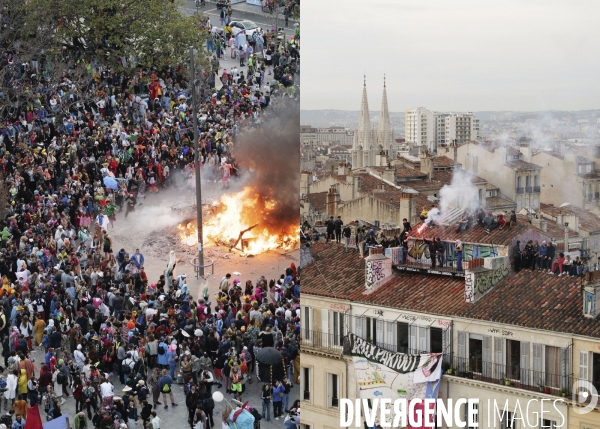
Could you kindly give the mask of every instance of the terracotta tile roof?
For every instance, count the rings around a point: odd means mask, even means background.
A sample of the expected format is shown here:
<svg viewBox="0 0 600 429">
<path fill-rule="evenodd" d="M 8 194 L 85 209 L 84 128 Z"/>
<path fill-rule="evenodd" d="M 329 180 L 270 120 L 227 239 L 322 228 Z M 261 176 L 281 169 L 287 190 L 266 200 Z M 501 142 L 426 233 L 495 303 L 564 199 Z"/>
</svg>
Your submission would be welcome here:
<svg viewBox="0 0 600 429">
<path fill-rule="evenodd" d="M 322 212 L 326 209 L 327 196 L 328 192 L 321 192 L 317 193 L 312 193 L 305 196 L 306 199 L 314 210 L 317 210 Z"/>
<path fill-rule="evenodd" d="M 343 246 L 322 243 L 312 246 L 314 261 L 302 269 L 302 293 L 345 300 L 420 312 L 428 314 L 461 317 L 535 329 L 600 338 L 600 320 L 583 317 L 582 300 L 578 279 L 524 271 L 512 273 L 476 303 L 470 305 L 464 301 L 464 279 L 456 277 L 398 272 L 386 283 L 369 295 L 365 295 L 365 262 L 354 253 L 344 253 Z"/>
<path fill-rule="evenodd" d="M 360 288 L 364 289 L 365 281 L 365 262 L 355 253 L 345 253 L 343 247 L 335 244 L 316 243 L 312 247 L 312 252 L 313 262 L 302 269 L 302 293 L 306 293 L 312 295 L 331 297 L 341 299 L 346 299 Z"/>
<path fill-rule="evenodd" d="M 600 218 L 595 214 L 574 206 L 557 207 L 544 205 L 544 206 L 540 208 L 540 212 L 545 215 L 552 217 L 555 221 L 557 217 L 562 214 L 579 216 L 579 229 L 580 229 L 589 233 L 600 232 Z"/>
<path fill-rule="evenodd" d="M 451 184 L 454 171 L 450 170 L 439 170 L 434 172 L 434 176 L 432 181 L 426 180 L 428 179 L 423 180 L 413 181 L 408 182 L 407 185 L 414 189 L 419 190 L 437 190 L 441 189 L 445 185 L 449 185 Z M 471 183 L 478 184 L 484 184 L 488 182 L 484 179 L 479 177 L 471 174 L 467 172 L 463 171 L 464 174 L 471 177 Z"/>
<path fill-rule="evenodd" d="M 447 167 L 462 166 L 462 164 L 458 162 L 456 162 L 452 159 L 446 156 L 438 156 L 433 158 L 434 168 L 437 167 Z"/>
<path fill-rule="evenodd" d="M 386 283 L 369 295 L 365 295 L 364 279 L 361 286 L 349 297 L 352 301 L 376 305 L 383 305 L 395 308 L 440 315 L 456 315 L 466 310 L 470 304 L 465 302 L 464 293 L 464 278 L 459 277 L 435 275 L 423 275 L 415 273 L 403 272 L 395 275 Z M 361 268 L 365 265 L 363 261 Z"/>
<path fill-rule="evenodd" d="M 505 165 L 516 170 L 541 170 L 542 167 L 539 166 L 535 164 L 520 160 L 516 160 L 514 161 L 506 162 Z"/>
<path fill-rule="evenodd" d="M 579 280 L 534 272 L 525 271 L 510 275 L 490 291 L 487 295 L 460 314 L 464 317 L 551 331 L 569 333 L 600 338 L 600 321 L 583 317 L 583 306 Z"/>
<path fill-rule="evenodd" d="M 510 200 L 499 197 L 487 197 L 486 200 L 486 204 L 487 208 L 494 210 L 494 209 L 503 208 L 513 209 L 513 211 L 516 207 L 516 203 Z M 496 189 L 498 188 L 494 188 L 492 189 Z"/>
<path fill-rule="evenodd" d="M 365 289 L 365 261 L 359 257 L 357 253 L 345 253 L 342 246 L 321 243 L 313 246 L 313 262 L 302 269 L 302 293 L 374 304 L 444 315 L 456 314 L 465 310 L 468 305 L 464 299 L 464 279 L 450 276 L 425 276 L 414 273 L 404 273 L 396 274 L 385 284 L 370 295 L 364 295 Z"/>
<path fill-rule="evenodd" d="M 486 190 L 499 190 L 499 187 L 495 185 L 488 182 L 485 187 Z"/>
<path fill-rule="evenodd" d="M 506 153 L 509 155 L 521 155 L 521 154 L 520 150 L 512 146 L 507 146 L 506 149 Z"/>
<path fill-rule="evenodd" d="M 526 216 L 517 215 L 517 224 L 511 228 L 501 230 L 498 228 L 489 234 L 485 232 L 484 228 L 477 225 L 465 231 L 457 233 L 456 230 L 457 224 L 455 223 L 446 226 L 442 225 L 438 225 L 426 228 L 423 232 L 424 237 L 440 237 L 447 241 L 459 240 L 466 243 L 493 245 L 511 245 L 513 239 L 529 231 L 534 231 L 545 234 L 530 224 Z M 552 238 L 548 235 L 547 239 Z"/>
</svg>

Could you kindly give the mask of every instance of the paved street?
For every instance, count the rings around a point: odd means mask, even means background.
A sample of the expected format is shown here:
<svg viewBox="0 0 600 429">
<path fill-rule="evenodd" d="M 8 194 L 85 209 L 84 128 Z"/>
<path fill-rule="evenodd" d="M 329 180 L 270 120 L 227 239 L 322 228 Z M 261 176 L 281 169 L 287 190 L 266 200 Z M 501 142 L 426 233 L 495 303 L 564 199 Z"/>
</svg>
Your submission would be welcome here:
<svg viewBox="0 0 600 429">
<path fill-rule="evenodd" d="M 187 420 L 187 409 L 185 405 L 185 397 L 183 391 L 183 385 L 176 385 L 173 390 L 176 402 L 179 406 L 175 408 L 169 406 L 169 410 L 164 410 L 163 406 L 159 406 L 156 411 L 162 422 L 161 429 L 170 429 L 174 428 L 181 429 L 189 427 Z M 246 387 L 243 397 L 243 401 L 249 401 L 249 405 L 256 407 L 261 411 L 260 390 L 262 384 L 257 381 L 254 374 L 254 382 Z M 71 421 L 75 414 L 75 401 L 71 395 L 66 401 L 62 408 L 64 414 L 69 414 Z M 32 354 L 35 359 L 36 373 L 37 377 L 39 374 L 39 369 L 44 360 L 44 353 L 38 346 Z M 272 418 L 270 422 L 261 419 L 261 428 L 273 429 L 283 427 L 283 417 L 277 421 Z M 220 429 L 219 423 L 221 414 L 227 402 L 223 401 L 222 403 L 217 403 L 213 414 L 215 421 L 215 428 Z M 110 380 L 115 386 L 115 395 L 121 395 L 123 386 L 119 381 L 118 375 L 115 374 Z M 295 385 L 290 394 L 290 406 L 294 400 L 299 399 L 299 385 Z M 218 390 L 222 392 L 227 400 L 231 401 L 233 396 L 225 394 L 225 388 L 219 389 L 214 385 L 213 392 Z M 137 428 L 142 428 L 142 424 L 140 420 L 136 425 Z M 42 419 L 45 423 L 45 415 L 42 408 Z M 273 411 L 271 408 L 271 418 Z"/>
</svg>

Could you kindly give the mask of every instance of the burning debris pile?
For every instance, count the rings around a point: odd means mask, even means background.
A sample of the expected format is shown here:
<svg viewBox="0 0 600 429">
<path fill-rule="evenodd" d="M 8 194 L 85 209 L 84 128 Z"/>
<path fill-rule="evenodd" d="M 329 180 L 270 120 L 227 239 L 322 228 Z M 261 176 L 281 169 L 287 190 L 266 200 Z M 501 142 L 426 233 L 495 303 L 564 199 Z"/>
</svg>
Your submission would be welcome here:
<svg viewBox="0 0 600 429">
<path fill-rule="evenodd" d="M 222 244 L 233 248 L 237 248 L 248 254 L 256 254 L 275 249 L 291 250 L 297 247 L 298 243 L 297 225 L 293 222 L 287 226 L 275 223 L 271 220 L 278 217 L 279 206 L 274 196 L 269 198 L 247 186 L 241 191 L 235 194 L 224 195 L 215 206 L 215 213 L 209 218 L 205 220 L 203 227 L 203 235 L 205 244 Z M 181 241 L 191 247 L 195 247 L 197 243 L 197 227 L 195 219 L 178 225 Z"/>
<path fill-rule="evenodd" d="M 300 222 L 299 206 L 300 156 L 298 137 L 300 132 L 298 108 L 278 111 L 278 116 L 265 121 L 260 128 L 249 129 L 243 133 L 235 144 L 235 154 L 242 168 L 249 171 L 241 177 L 246 186 L 241 192 L 222 196 L 214 208 L 214 213 L 204 220 L 203 235 L 205 245 L 216 243 L 241 249 L 248 254 L 256 254 L 275 249 L 292 250 L 299 245 L 298 227 Z M 180 225 L 180 238 L 190 246 L 196 247 L 197 239 L 197 231 L 195 221 Z"/>
</svg>

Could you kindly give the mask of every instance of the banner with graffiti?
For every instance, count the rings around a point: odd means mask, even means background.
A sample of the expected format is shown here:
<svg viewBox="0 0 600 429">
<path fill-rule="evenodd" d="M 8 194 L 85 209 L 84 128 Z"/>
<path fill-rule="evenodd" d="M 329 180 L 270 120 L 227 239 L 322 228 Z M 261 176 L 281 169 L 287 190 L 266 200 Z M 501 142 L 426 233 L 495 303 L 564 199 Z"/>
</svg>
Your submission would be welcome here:
<svg viewBox="0 0 600 429">
<path fill-rule="evenodd" d="M 388 398 L 393 402 L 397 399 L 405 399 L 409 402 L 414 399 L 436 399 L 441 377 L 442 363 L 442 354 L 437 353 L 412 355 L 388 351 L 351 333 L 345 346 L 348 354 L 352 355 L 359 391 L 360 398 L 370 400 Z M 423 407 L 416 406 L 415 410 Z"/>
<path fill-rule="evenodd" d="M 467 243 L 463 243 L 463 262 L 468 262 L 475 259 L 503 256 L 508 256 L 508 246 L 492 246 Z M 407 261 L 410 263 L 415 263 L 430 264 L 431 258 L 428 245 L 423 239 L 418 238 L 409 240 L 408 248 L 408 256 Z M 449 266 L 455 264 L 457 259 L 456 245 L 455 241 L 441 241 L 444 246 L 444 262 L 443 266 Z"/>
</svg>

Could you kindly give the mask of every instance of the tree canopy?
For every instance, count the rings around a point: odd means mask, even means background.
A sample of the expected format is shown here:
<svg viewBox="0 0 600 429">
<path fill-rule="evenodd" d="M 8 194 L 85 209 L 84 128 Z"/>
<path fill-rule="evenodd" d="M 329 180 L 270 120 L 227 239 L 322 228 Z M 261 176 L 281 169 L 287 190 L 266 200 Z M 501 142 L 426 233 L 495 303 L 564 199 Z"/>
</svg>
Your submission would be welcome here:
<svg viewBox="0 0 600 429">
<path fill-rule="evenodd" d="M 42 48 L 47 52 L 69 52 L 76 62 L 96 62 L 106 66 L 125 69 L 135 65 L 160 68 L 180 64 L 188 58 L 189 46 L 201 47 L 207 30 L 201 28 L 199 16 L 183 16 L 178 7 L 178 3 L 166 0 L 0 0 L 3 25 L 0 34 L 4 48 L 15 48 L 21 58 L 28 60 L 27 54 L 36 55 Z"/>
</svg>

